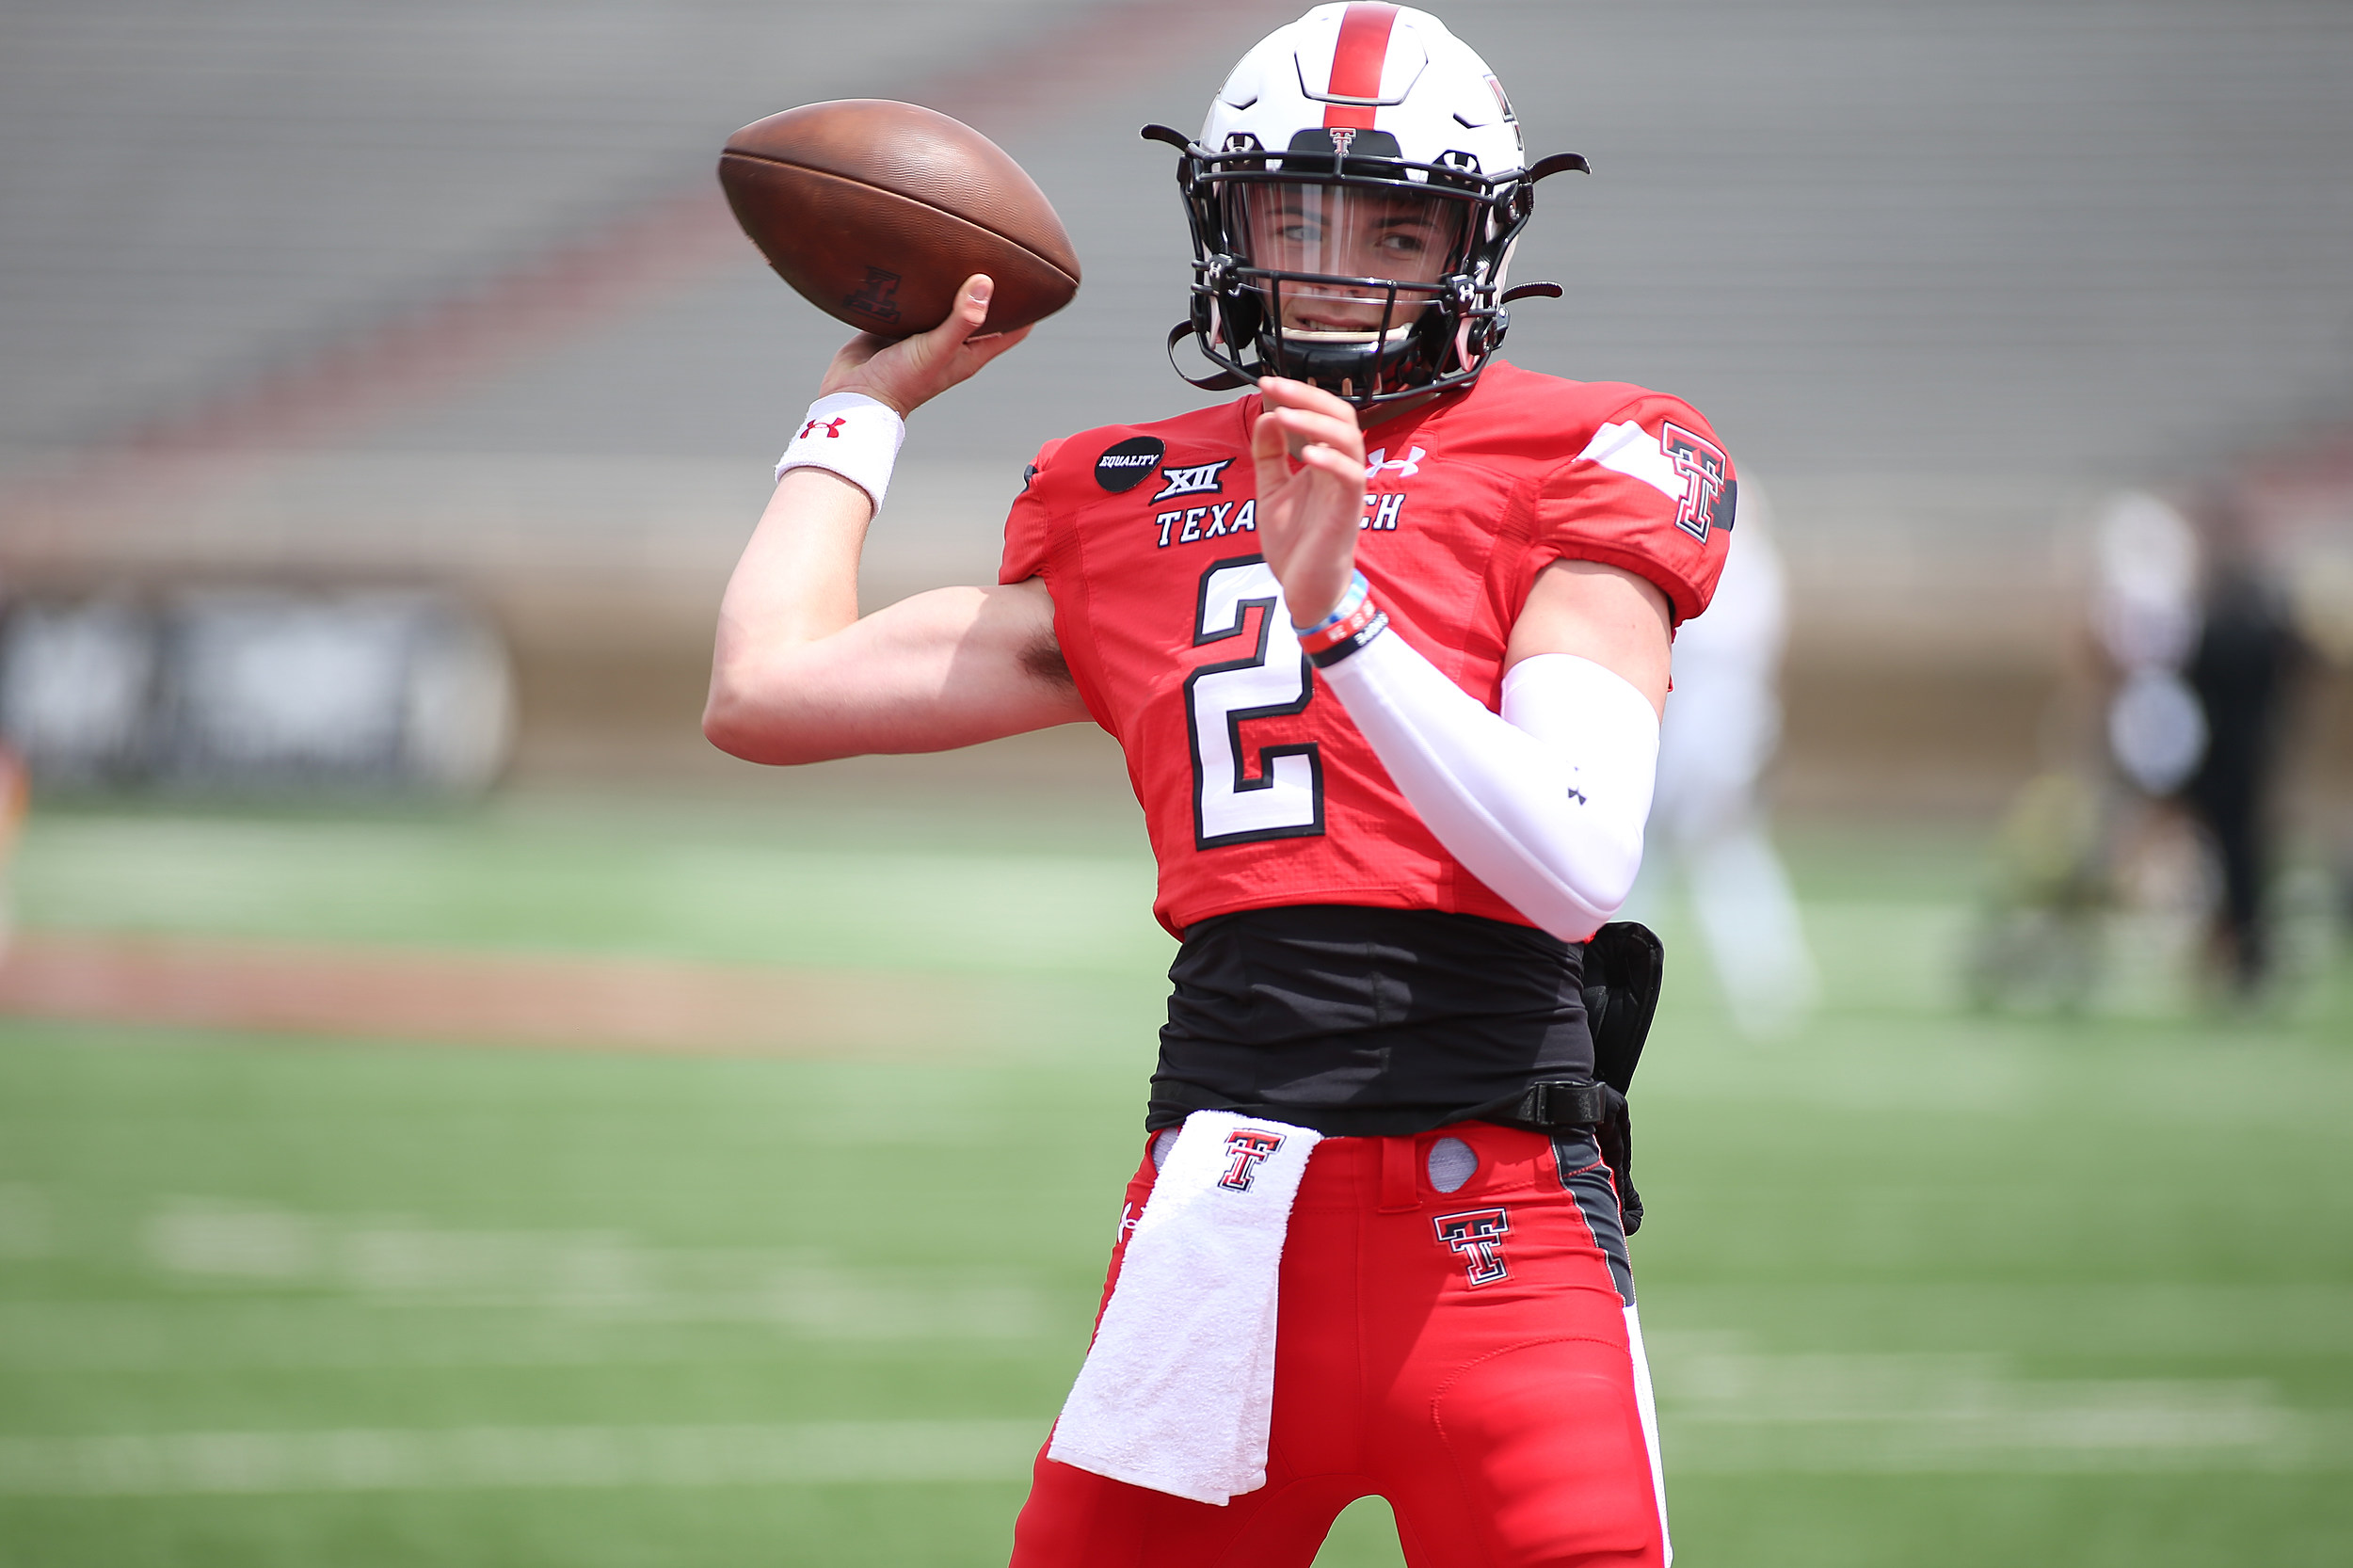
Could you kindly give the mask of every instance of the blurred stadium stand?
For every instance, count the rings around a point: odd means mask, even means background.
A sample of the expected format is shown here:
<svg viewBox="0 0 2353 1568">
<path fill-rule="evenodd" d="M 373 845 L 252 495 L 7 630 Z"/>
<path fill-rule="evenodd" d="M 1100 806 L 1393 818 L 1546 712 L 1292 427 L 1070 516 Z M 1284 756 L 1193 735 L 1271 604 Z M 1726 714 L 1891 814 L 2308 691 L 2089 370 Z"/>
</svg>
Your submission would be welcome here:
<svg viewBox="0 0 2353 1568">
<path fill-rule="evenodd" d="M 1037 442 L 1079 426 L 1192 407 L 1157 346 L 1182 307 L 1186 246 L 1165 152 L 1135 138 L 1147 119 L 1192 126 L 1227 61 L 1302 5 L 994 0 L 856 5 L 512 0 L 501 6 L 34 0 L 0 26 L 0 565 L 11 591 L 63 602 L 105 585 L 438 586 L 488 609 L 517 652 L 523 768 L 718 772 L 693 728 L 715 596 L 768 487 L 767 467 L 840 330 L 786 292 L 728 224 L 709 167 L 729 129 L 792 104 L 838 96 L 914 97 L 973 121 L 1027 164 L 1064 215 L 1087 269 L 1080 300 L 980 382 L 920 416 L 872 554 L 875 596 L 991 571 L 1000 508 Z M 2353 13 L 2336 0 L 1948 0 L 1942 5 L 1673 0 L 1635 8 L 1489 0 L 1440 8 L 1510 82 L 1535 152 L 1585 151 L 1594 177 L 1552 183 L 1513 276 L 1563 281 L 1568 298 L 1521 306 L 1509 352 L 1526 365 L 1588 379 L 1642 379 L 1691 397 L 1776 496 L 1794 594 L 1785 795 L 1819 806 L 1983 807 L 2034 768 L 2040 719 L 2084 601 L 2072 549 L 2104 492 L 2248 466 L 2321 616 L 2347 617 L 2353 559 L 2353 194 L 2341 165 L 2353 136 Z M 2332 776 L 2353 776 L 2353 714 L 2339 679 Z"/>
<path fill-rule="evenodd" d="M 31 600 L 15 609 L 0 631 L 0 730 L 48 783 L 115 789 L 152 785 L 226 794 L 278 790 L 473 794 L 493 784 L 509 758 L 513 725 L 512 668 L 498 632 L 461 603 L 421 592 L 308 593 L 219 588 L 184 591 L 149 603 L 116 591 L 64 603 Z"/>
</svg>

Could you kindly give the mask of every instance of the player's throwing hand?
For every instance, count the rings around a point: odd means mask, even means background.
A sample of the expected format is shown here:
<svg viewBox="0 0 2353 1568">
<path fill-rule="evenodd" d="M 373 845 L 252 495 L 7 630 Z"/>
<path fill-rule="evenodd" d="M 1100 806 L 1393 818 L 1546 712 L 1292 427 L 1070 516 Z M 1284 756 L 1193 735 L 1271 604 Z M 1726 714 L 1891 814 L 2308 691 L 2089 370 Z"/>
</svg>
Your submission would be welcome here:
<svg viewBox="0 0 2353 1568">
<path fill-rule="evenodd" d="M 971 376 L 994 359 L 1027 338 L 1032 328 L 977 337 L 973 335 L 986 315 L 995 284 L 988 276 L 976 274 L 964 282 L 950 318 L 932 330 L 896 341 L 867 333 L 858 334 L 836 354 L 821 384 L 820 396 L 846 392 L 873 397 L 904 418 L 917 408 Z"/>
<path fill-rule="evenodd" d="M 1323 618 L 1336 606 L 1351 582 L 1366 489 L 1364 443 L 1355 408 L 1332 393 L 1305 382 L 1267 376 L 1257 383 L 1265 407 L 1254 428 L 1252 445 L 1258 500 L 1257 529 L 1265 558 L 1282 586 L 1293 623 L 1306 627 Z"/>
</svg>

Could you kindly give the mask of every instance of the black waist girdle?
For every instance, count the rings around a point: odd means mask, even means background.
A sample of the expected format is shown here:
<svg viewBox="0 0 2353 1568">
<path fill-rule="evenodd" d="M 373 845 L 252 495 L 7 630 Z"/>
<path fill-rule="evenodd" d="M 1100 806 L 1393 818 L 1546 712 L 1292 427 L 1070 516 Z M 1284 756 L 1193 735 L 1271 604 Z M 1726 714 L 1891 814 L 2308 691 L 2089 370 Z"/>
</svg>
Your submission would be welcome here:
<svg viewBox="0 0 2353 1568">
<path fill-rule="evenodd" d="M 1539 1081 L 1591 1080 L 1595 1065 L 1582 987 L 1584 948 L 1529 927 L 1464 914 L 1321 904 L 1241 911 L 1191 926 L 1169 975 L 1173 984 L 1146 1124 L 1152 1129 L 1175 1126 L 1194 1110 L 1230 1110 L 1342 1136 L 1393 1136 L 1425 1131 L 1513 1099 Z"/>
</svg>

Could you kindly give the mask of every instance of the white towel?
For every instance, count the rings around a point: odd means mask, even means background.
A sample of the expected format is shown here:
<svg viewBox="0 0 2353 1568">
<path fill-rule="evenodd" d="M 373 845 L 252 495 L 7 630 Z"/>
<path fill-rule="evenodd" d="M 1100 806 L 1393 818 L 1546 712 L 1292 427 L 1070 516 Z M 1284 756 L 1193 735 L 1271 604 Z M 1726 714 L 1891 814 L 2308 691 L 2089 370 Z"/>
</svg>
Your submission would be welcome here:
<svg viewBox="0 0 2353 1568">
<path fill-rule="evenodd" d="M 1116 1287 L 1052 1436 L 1048 1458 L 1122 1481 L 1216 1506 L 1264 1485 L 1272 1412 L 1279 1265 L 1289 1212 L 1310 1152 L 1321 1135 L 1307 1129 L 1224 1112 L 1196 1112 L 1188 1117 L 1127 1245 Z"/>
</svg>

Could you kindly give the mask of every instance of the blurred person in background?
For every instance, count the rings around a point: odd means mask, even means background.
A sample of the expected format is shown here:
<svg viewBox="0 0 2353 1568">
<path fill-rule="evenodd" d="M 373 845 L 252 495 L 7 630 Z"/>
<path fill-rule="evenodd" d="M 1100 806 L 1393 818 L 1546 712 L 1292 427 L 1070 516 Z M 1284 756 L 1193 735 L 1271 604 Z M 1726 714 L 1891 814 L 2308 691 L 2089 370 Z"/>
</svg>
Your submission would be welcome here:
<svg viewBox="0 0 2353 1568">
<path fill-rule="evenodd" d="M 2223 982 L 2241 998 L 2257 995 L 2272 973 L 2275 954 L 2266 888 L 2276 859 L 2276 790 L 2297 679 L 2311 661 L 2284 592 L 2254 546 L 2244 507 L 2233 493 L 2217 488 L 2204 497 L 2199 512 L 2208 560 L 2198 632 L 2182 674 L 2199 707 L 2204 737 L 2202 753 L 2181 785 L 2181 796 L 2208 835 L 2219 872 L 2219 894 L 2212 928 L 2214 962 Z"/>
<path fill-rule="evenodd" d="M 2182 673 L 2200 637 L 2201 552 L 2197 533 L 2181 510 L 2154 494 L 2130 489 L 2110 495 L 2094 521 L 2086 633 L 2079 644 L 2086 709 L 2061 698 L 2068 756 L 2026 782 L 2005 813 L 1994 845 L 1995 888 L 1969 953 L 1965 984 L 1977 1003 L 2046 1002 L 2070 1010 L 2089 1003 L 2102 980 L 2107 919 L 2121 905 L 2201 910 L 2207 899 L 2206 857 L 2176 798 L 2206 752 L 2207 733 L 2202 707 Z"/>
<path fill-rule="evenodd" d="M 1818 994 L 1817 972 L 1785 870 L 1770 840 L 1759 791 L 1782 733 L 1778 677 L 1786 633 L 1785 572 L 1772 536 L 1771 509 L 1754 479 L 1743 479 L 1739 520 L 1708 612 L 1680 628 L 1673 652 L 1673 683 L 1662 725 L 1657 788 L 1650 818 L 1655 872 L 1679 873 L 1734 1023 L 1751 1039 L 1786 1034 L 1801 1024 Z"/>
<path fill-rule="evenodd" d="M 2101 976 L 2104 923 L 2114 911 L 2136 908 L 2179 919 L 2185 937 L 2202 925 L 2211 974 L 2235 998 L 2255 998 L 2276 975 L 2278 953 L 2268 886 L 2276 867 L 2276 798 L 2297 678 L 2312 661 L 2283 587 L 2256 547 L 2240 496 L 2217 483 L 2202 488 L 2186 508 L 2139 490 L 2111 496 L 2097 521 L 2089 622 L 2098 692 L 2098 763 L 2089 771 L 2054 769 L 2025 788 L 2005 821 L 1998 850 L 2004 885 L 1972 958 L 1971 989 L 1984 1002 L 2040 994 L 2069 1007 L 2089 1000 Z"/>
</svg>

